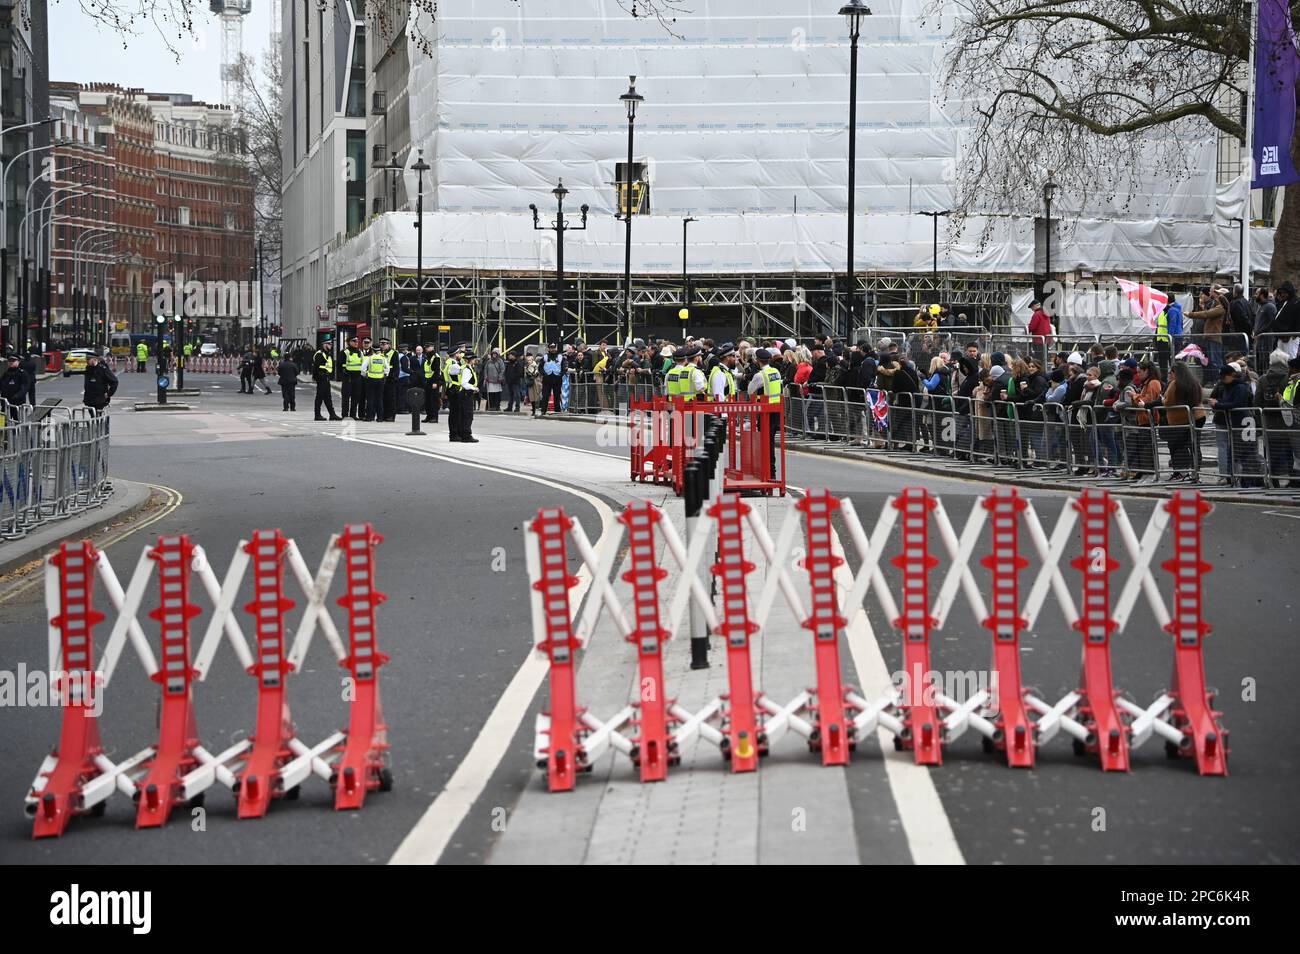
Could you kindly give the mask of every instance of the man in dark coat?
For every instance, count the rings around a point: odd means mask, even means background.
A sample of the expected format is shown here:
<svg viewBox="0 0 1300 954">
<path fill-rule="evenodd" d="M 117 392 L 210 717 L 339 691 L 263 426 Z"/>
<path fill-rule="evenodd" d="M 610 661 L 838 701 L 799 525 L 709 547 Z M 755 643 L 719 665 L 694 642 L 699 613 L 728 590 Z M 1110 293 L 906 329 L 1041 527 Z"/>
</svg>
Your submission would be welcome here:
<svg viewBox="0 0 1300 954">
<path fill-rule="evenodd" d="M 92 354 L 88 357 L 86 370 L 84 376 L 83 405 L 101 411 L 105 409 L 118 388 L 118 380 L 114 372 L 101 362 L 97 355 Z"/>
<path fill-rule="evenodd" d="M 21 366 L 21 358 L 14 352 L 8 356 L 4 370 L 0 374 L 0 397 L 13 405 L 23 404 L 27 391 L 27 378 L 26 373 Z"/>
</svg>

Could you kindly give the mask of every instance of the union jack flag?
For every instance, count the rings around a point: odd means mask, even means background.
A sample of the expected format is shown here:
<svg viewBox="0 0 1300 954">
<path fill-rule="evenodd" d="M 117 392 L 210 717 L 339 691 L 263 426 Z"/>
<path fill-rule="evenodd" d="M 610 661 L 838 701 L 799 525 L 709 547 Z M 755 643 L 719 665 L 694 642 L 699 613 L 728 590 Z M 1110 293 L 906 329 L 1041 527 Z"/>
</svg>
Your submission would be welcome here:
<svg viewBox="0 0 1300 954">
<path fill-rule="evenodd" d="M 867 413 L 876 430 L 887 430 L 889 426 L 889 404 L 886 392 L 872 389 L 867 389 L 866 394 Z"/>
</svg>

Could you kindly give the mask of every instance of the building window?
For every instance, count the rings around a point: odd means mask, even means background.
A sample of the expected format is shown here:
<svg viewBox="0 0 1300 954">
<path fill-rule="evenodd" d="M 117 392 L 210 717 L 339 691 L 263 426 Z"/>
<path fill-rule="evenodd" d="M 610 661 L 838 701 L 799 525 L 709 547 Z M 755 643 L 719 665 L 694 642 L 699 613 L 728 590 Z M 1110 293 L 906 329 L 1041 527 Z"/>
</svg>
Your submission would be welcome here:
<svg viewBox="0 0 1300 954">
<path fill-rule="evenodd" d="M 347 233 L 352 234 L 359 230 L 365 220 L 366 142 L 364 130 L 347 130 L 347 155 L 350 178 L 346 184 L 347 204 Z"/>
<path fill-rule="evenodd" d="M 364 27 L 357 27 L 354 32 L 353 54 L 349 74 L 349 81 L 346 106 L 346 117 L 363 117 L 365 113 L 365 95 L 366 77 L 365 72 L 366 50 L 366 32 Z"/>
</svg>

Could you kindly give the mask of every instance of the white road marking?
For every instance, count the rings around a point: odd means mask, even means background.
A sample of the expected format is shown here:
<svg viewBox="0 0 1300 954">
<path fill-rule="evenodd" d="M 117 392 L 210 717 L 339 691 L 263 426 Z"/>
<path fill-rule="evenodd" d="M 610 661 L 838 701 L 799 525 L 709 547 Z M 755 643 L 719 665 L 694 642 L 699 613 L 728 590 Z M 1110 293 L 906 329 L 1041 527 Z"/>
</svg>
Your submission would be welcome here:
<svg viewBox="0 0 1300 954">
<path fill-rule="evenodd" d="M 1263 511 L 1264 514 L 1273 515 L 1295 519 L 1300 519 L 1300 511 L 1290 513 L 1283 511 Z"/>
<path fill-rule="evenodd" d="M 503 759 L 539 688 L 549 673 L 549 664 L 530 648 L 526 658 L 498 700 L 469 750 L 444 788 L 402 842 L 390 860 L 389 864 L 436 864 L 455 832 L 485 789 L 492 775 Z M 340 435 L 338 439 L 391 449 L 526 480 L 574 495 L 590 504 L 601 517 L 601 532 L 594 544 L 598 549 L 616 519 L 611 507 L 597 497 L 554 481 L 492 465 L 447 456 L 433 452 L 378 440 Z M 578 572 L 579 582 L 571 592 L 572 605 L 579 606 L 592 581 L 585 564 Z"/>
<path fill-rule="evenodd" d="M 497 434 L 487 434 L 493 440 L 506 440 L 543 446 L 549 448 L 556 448 L 570 451 L 615 459 L 626 463 L 628 459 L 626 455 L 619 455 L 562 444 L 551 442 L 528 439 Z"/>
<path fill-rule="evenodd" d="M 892 736 L 887 730 L 878 727 L 877 734 L 890 787 L 914 863 L 919 864 L 966 864 L 928 769 L 915 764 L 912 752 L 894 750 Z M 869 700 L 877 699 L 891 688 L 890 671 L 885 661 L 864 607 L 848 610 L 850 618 L 846 628 L 846 637 L 863 696 Z M 837 532 L 832 530 L 832 551 L 844 560 L 835 570 L 835 580 L 842 600 L 853 584 L 853 577 Z"/>
</svg>

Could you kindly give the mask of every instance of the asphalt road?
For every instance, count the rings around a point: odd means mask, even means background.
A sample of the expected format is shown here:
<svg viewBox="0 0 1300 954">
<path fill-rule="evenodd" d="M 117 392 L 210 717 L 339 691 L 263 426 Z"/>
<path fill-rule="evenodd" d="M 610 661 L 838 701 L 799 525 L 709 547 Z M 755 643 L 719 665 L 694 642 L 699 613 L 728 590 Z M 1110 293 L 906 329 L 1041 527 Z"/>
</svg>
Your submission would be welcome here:
<svg viewBox="0 0 1300 954">
<path fill-rule="evenodd" d="M 70 838 L 34 843 L 18 807 L 35 768 L 57 736 L 57 715 L 49 709 L 0 708 L 0 797 L 14 808 L 0 826 L 0 858 L 6 861 L 129 862 L 385 862 L 461 762 L 501 694 L 530 651 L 520 523 L 540 505 L 564 505 L 589 526 L 599 524 L 594 508 L 564 491 L 511 476 L 328 436 L 329 426 L 310 424 L 310 391 L 300 391 L 298 415 L 280 414 L 279 396 L 239 396 L 234 377 L 196 376 L 204 384 L 219 383 L 187 425 L 161 416 L 115 412 L 112 471 L 126 478 L 162 484 L 182 493 L 183 504 L 156 526 L 109 549 L 120 575 L 128 575 L 145 539 L 158 532 L 189 532 L 223 571 L 237 540 L 259 527 L 281 527 L 298 541 L 309 564 L 316 563 L 330 533 L 347 521 L 369 520 L 387 537 L 378 552 L 380 588 L 391 595 L 382 615 L 381 643 L 395 660 L 380 675 L 394 750 L 395 791 L 371 795 L 360 813 L 334 813 L 325 783 L 308 781 L 301 802 L 273 804 L 271 820 L 237 823 L 224 793 L 209 794 L 205 831 L 193 832 L 182 809 L 166 830 L 136 833 L 125 801 L 114 799 L 105 819 L 76 821 Z M 1292 645 L 1298 626 L 1295 562 L 1300 512 L 1268 505 L 1220 505 L 1208 519 L 1206 557 L 1215 566 L 1206 583 L 1207 671 L 1231 734 L 1230 779 L 1199 778 L 1188 761 L 1168 761 L 1158 740 L 1135 752 L 1129 775 L 1103 774 L 1093 758 L 1075 757 L 1063 736 L 1044 748 L 1035 771 L 1013 771 L 982 752 L 974 732 L 957 741 L 931 775 L 965 860 L 975 863 L 1300 862 L 1300 836 L 1291 796 L 1298 784 L 1297 747 L 1285 728 L 1300 716 L 1292 688 L 1300 671 Z M 939 493 L 959 529 L 983 483 L 918 477 L 900 469 L 792 453 L 791 482 L 850 496 L 868 525 L 888 495 L 915 483 Z M 443 861 L 480 862 L 491 852 L 494 814 L 539 780 L 530 756 L 531 714 L 447 847 Z M 1114 640 L 1115 684 L 1145 703 L 1169 683 L 1172 648 L 1140 602 L 1127 631 Z M 196 694 L 200 733 L 215 744 L 252 729 L 254 688 L 224 646 L 212 675 Z M 1054 699 L 1078 683 L 1079 642 L 1050 602 L 1036 631 L 1023 638 L 1025 680 Z M 322 640 L 312 647 L 312 670 L 289 683 L 293 712 L 304 738 L 314 741 L 346 723 L 338 671 Z M 106 746 L 120 755 L 143 746 L 152 731 L 156 690 L 128 657 L 115 678 L 103 724 Z M 0 671 L 43 663 L 45 629 L 39 587 L 0 607 Z M 933 638 L 934 667 L 945 672 L 984 671 L 989 665 L 989 638 L 960 598 L 945 629 Z M 475 430 L 487 441 L 493 433 L 616 455 L 591 425 L 482 416 Z M 868 612 L 887 662 L 898 665 L 902 649 L 871 599 Z M 153 376 L 125 375 L 117 406 L 152 393 Z M 444 424 L 412 444 L 451 455 Z M 1053 523 L 1063 497 L 1033 493 L 1046 523 Z M 1140 533 L 1153 504 L 1135 499 L 1126 504 Z M 43 384 L 42 395 L 75 393 L 78 379 Z M 599 495 L 577 467 L 567 483 Z M 505 547 L 505 569 L 493 570 L 496 547 Z M 1243 699 L 1243 686 L 1255 686 L 1255 701 Z"/>
</svg>

